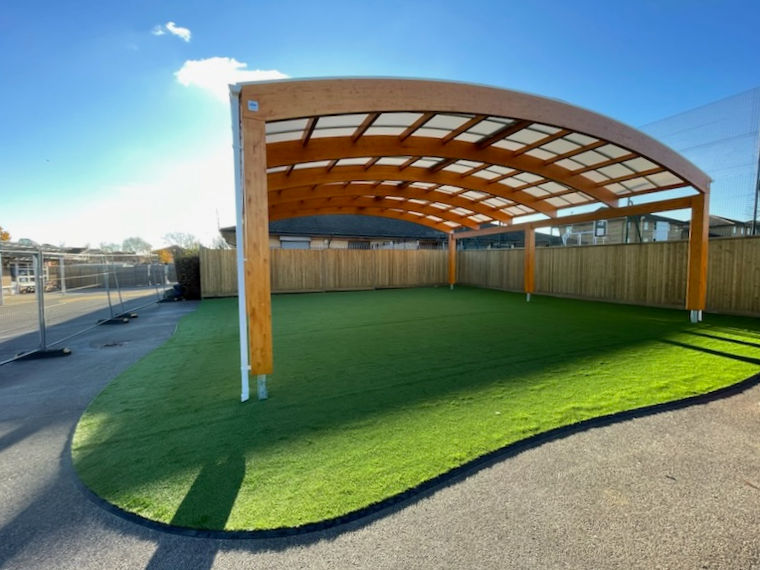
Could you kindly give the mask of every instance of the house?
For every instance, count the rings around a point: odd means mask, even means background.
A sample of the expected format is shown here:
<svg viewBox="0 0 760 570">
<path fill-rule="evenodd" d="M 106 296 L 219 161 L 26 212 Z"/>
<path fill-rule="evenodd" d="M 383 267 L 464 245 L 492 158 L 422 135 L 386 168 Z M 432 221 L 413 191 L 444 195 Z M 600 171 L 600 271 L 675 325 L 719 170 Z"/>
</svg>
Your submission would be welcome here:
<svg viewBox="0 0 760 570">
<path fill-rule="evenodd" d="M 269 222 L 270 248 L 295 249 L 440 249 L 444 247 L 448 239 L 445 233 L 412 222 L 361 215 L 323 215 L 319 216 L 306 216 Z M 235 226 L 220 228 L 221 235 L 229 245 L 234 247 L 236 243 Z"/>
<path fill-rule="evenodd" d="M 735 220 L 719 216 L 711 215 L 710 218 L 709 233 L 710 237 L 739 237 L 752 235 L 752 220 L 745 222 Z"/>
<path fill-rule="evenodd" d="M 561 239 L 564 245 L 599 245 L 606 244 L 639 243 L 688 239 L 689 222 L 654 214 L 647 214 L 640 216 L 632 216 L 574 224 L 559 227 Z"/>
<path fill-rule="evenodd" d="M 560 227 L 560 234 L 565 245 L 589 245 L 656 242 L 688 239 L 689 222 L 652 214 L 647 215 L 596 221 L 570 225 Z M 752 235 L 752 221 L 744 222 L 718 216 L 711 215 L 709 221 L 709 237 L 738 237 Z"/>
<path fill-rule="evenodd" d="M 502 233 L 471 238 L 458 239 L 460 249 L 501 249 L 520 248 L 524 247 L 524 231 L 520 230 L 507 233 Z M 535 231 L 535 243 L 536 247 L 544 247 L 562 245 L 562 241 L 560 237 L 551 234 L 547 234 L 540 231 Z M 483 228 L 489 227 L 484 225 Z"/>
</svg>

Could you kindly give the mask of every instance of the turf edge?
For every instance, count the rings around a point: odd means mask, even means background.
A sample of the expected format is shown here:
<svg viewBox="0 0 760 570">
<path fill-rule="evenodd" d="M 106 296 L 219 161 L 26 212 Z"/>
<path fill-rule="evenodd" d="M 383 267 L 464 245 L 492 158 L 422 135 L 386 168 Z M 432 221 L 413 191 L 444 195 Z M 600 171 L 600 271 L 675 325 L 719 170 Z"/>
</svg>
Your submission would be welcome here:
<svg viewBox="0 0 760 570">
<path fill-rule="evenodd" d="M 549 430 L 512 443 L 482 455 L 466 463 L 434 477 L 402 492 L 343 515 L 295 527 L 283 527 L 272 529 L 227 531 L 198 529 L 173 525 L 153 520 L 122 509 L 99 496 L 82 482 L 72 465 L 75 483 L 86 497 L 101 508 L 123 519 L 148 528 L 173 534 L 202 538 L 239 540 L 244 539 L 267 539 L 297 536 L 333 529 L 359 521 L 366 524 L 379 517 L 391 514 L 441 490 L 501 461 L 544 444 L 593 429 L 657 414 L 709 403 L 736 395 L 760 384 L 760 373 L 736 383 L 702 394 L 591 418 Z M 70 451 L 74 433 L 72 429 L 67 446 Z"/>
</svg>

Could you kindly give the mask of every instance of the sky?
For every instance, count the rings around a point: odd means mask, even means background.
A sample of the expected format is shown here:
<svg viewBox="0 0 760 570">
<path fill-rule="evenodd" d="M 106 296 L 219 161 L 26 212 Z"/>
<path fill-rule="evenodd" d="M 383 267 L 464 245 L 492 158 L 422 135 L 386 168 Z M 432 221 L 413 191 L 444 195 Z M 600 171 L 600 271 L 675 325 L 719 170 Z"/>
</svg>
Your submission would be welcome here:
<svg viewBox="0 0 760 570">
<path fill-rule="evenodd" d="M 760 4 L 755 0 L 521 1 L 287 1 L 48 1 L 0 0 L 0 225 L 13 236 L 56 245 L 95 247 L 137 235 L 157 248 L 166 245 L 163 236 L 171 232 L 192 233 L 209 246 L 221 227 L 235 224 L 234 192 L 228 83 L 288 77 L 391 76 L 452 80 L 491 85 L 561 99 L 636 127 L 760 85 Z"/>
</svg>

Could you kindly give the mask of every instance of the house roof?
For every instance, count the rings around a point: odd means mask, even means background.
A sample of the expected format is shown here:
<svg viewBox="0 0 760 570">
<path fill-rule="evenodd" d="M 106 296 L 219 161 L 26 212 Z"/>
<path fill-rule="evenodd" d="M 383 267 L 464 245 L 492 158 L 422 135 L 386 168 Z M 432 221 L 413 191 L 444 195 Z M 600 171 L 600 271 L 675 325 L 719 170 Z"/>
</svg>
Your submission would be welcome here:
<svg viewBox="0 0 760 570">
<path fill-rule="evenodd" d="M 436 230 L 413 222 L 363 215 L 324 215 L 299 217 L 269 222 L 269 234 L 280 236 L 299 236 L 349 238 L 421 239 L 431 239 L 442 240 L 446 238 L 445 234 Z M 235 226 L 219 229 L 230 245 L 235 245 Z"/>
<path fill-rule="evenodd" d="M 751 225 L 752 221 L 746 222 L 740 221 L 732 219 L 713 215 L 709 215 L 709 223 L 710 227 L 722 226 L 747 225 Z"/>
</svg>

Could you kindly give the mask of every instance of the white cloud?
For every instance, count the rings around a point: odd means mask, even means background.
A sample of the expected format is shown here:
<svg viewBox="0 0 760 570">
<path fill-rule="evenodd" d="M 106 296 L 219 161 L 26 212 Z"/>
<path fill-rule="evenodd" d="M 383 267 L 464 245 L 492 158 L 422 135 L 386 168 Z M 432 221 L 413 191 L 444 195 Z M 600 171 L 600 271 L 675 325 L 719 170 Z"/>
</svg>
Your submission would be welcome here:
<svg viewBox="0 0 760 570">
<path fill-rule="evenodd" d="M 186 42 L 189 42 L 191 38 L 191 32 L 188 28 L 177 26 L 174 22 L 170 21 L 166 25 L 166 29 L 172 34 L 180 38 Z"/>
<path fill-rule="evenodd" d="M 247 70 L 247 64 L 228 57 L 212 57 L 207 59 L 197 60 L 187 60 L 179 70 L 174 74 L 178 82 L 187 87 L 198 87 L 211 93 L 219 100 L 227 102 L 229 97 L 228 92 L 228 84 L 246 81 L 258 81 L 288 78 L 288 76 L 277 70 Z"/>
<path fill-rule="evenodd" d="M 175 22 L 170 21 L 163 25 L 155 25 L 151 31 L 151 34 L 155 36 L 161 36 L 166 35 L 167 32 L 187 42 L 190 41 L 192 34 L 188 28 L 177 26 Z"/>
</svg>

